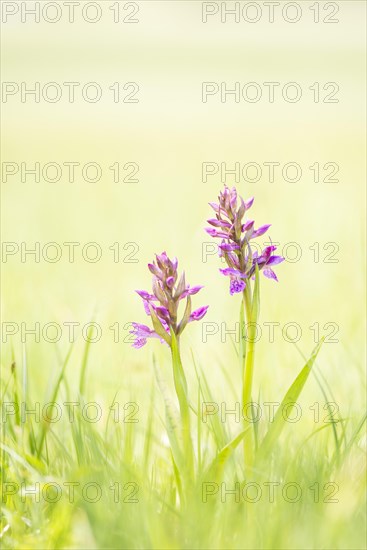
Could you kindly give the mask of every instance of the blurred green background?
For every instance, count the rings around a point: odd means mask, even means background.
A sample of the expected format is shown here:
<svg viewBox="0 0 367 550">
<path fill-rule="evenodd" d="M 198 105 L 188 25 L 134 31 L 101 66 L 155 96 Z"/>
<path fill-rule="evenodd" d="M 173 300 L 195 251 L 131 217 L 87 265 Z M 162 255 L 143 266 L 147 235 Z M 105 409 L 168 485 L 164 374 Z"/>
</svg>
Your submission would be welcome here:
<svg viewBox="0 0 367 550">
<path fill-rule="evenodd" d="M 102 178 L 96 183 L 85 182 L 78 167 L 74 184 L 68 181 L 66 168 L 59 183 L 35 182 L 31 175 L 22 183 L 19 173 L 2 183 L 2 241 L 32 245 L 58 242 L 64 253 L 59 263 L 35 262 L 31 256 L 22 264 L 19 252 L 2 264 L 3 321 L 32 324 L 77 322 L 78 348 L 84 345 L 81 327 L 93 319 L 102 327 L 102 338 L 91 347 L 88 384 L 105 399 L 118 387 L 143 386 L 152 375 L 150 362 L 153 351 L 164 358 L 167 351 L 156 341 L 137 352 L 123 339 L 127 336 L 126 323 L 133 321 L 145 322 L 145 314 L 134 288 L 150 289 L 150 275 L 145 266 L 157 251 L 177 256 L 190 284 L 205 284 L 205 289 L 195 299 L 195 305 L 210 304 L 206 319 L 187 328 L 182 346 L 185 357 L 192 347 L 221 394 L 220 364 L 224 365 L 233 379 L 238 372 L 230 338 L 222 343 L 220 331 L 202 342 L 203 322 L 225 323 L 232 329 L 238 317 L 239 299 L 229 296 L 228 281 L 218 273 L 219 259 L 212 254 L 203 262 L 203 246 L 211 240 L 203 231 L 210 210 L 206 202 L 215 200 L 223 184 L 219 173 L 202 182 L 202 163 L 257 163 L 264 169 L 261 180 L 253 184 L 227 174 L 226 184 L 236 186 L 243 197 L 256 196 L 252 213 L 257 225 L 272 223 L 270 238 L 283 244 L 297 242 L 303 254 L 298 262 L 287 261 L 278 268 L 279 284 L 262 279 L 261 322 L 298 323 L 303 332 L 297 346 L 307 355 L 315 343 L 311 325 L 319 323 L 321 336 L 332 332 L 324 323 L 338 324 L 337 343 L 326 343 L 322 352 L 322 369 L 344 414 L 361 407 L 364 398 L 361 383 L 364 325 L 364 218 L 365 214 L 364 167 L 364 29 L 365 3 L 357 1 L 338 2 L 338 24 L 314 23 L 309 2 L 299 2 L 303 11 L 299 23 L 286 23 L 276 10 L 274 23 L 269 23 L 266 9 L 260 1 L 262 16 L 258 23 L 220 21 L 220 13 L 202 22 L 202 3 L 193 1 L 161 2 L 138 2 L 137 24 L 114 23 L 110 2 L 102 2 L 102 19 L 94 25 L 82 20 L 78 7 L 74 23 L 68 23 L 65 8 L 58 23 L 20 21 L 20 13 L 10 17 L 2 30 L 2 82 L 24 82 L 31 88 L 35 82 L 81 82 L 74 104 L 68 103 L 66 87 L 59 103 L 35 102 L 31 96 L 22 104 L 19 92 L 2 104 L 2 162 L 49 163 L 94 162 L 102 166 Z M 256 384 L 269 399 L 284 389 L 303 362 L 297 349 L 275 329 L 275 343 L 269 343 L 265 327 L 258 348 Z M 43 385 L 58 364 L 56 348 L 63 357 L 69 347 L 66 328 L 57 344 L 26 338 L 26 351 L 30 357 L 31 386 Z M 235 102 L 232 95 L 222 104 L 219 93 L 202 103 L 202 82 L 225 82 L 229 90 L 236 83 L 258 82 L 263 88 L 263 97 L 258 103 Z M 114 82 L 139 84 L 138 103 L 114 103 L 110 87 Z M 116 162 L 139 164 L 138 183 L 114 183 L 110 166 Z M 121 249 L 127 243 L 137 243 L 136 263 L 114 262 L 110 246 L 119 241 L 123 258 L 133 249 Z M 98 82 L 104 92 L 99 103 L 88 103 L 81 98 L 80 89 L 87 82 Z M 99 243 L 104 254 L 98 263 L 87 263 L 80 255 L 81 246 L 92 241 Z M 279 93 L 284 84 L 296 81 L 303 88 L 301 101 L 289 104 Z M 280 170 L 288 162 L 297 162 L 303 170 L 300 182 L 284 182 Z M 338 83 L 337 103 L 324 103 L 324 83 Z M 334 183 L 323 182 L 327 162 L 337 163 L 339 170 Z M 264 82 L 279 82 L 274 103 L 267 102 Z M 263 162 L 280 162 L 274 182 L 269 182 Z M 68 262 L 65 242 L 80 242 L 74 263 Z M 21 361 L 22 345 L 20 331 L 11 339 L 16 359 Z M 333 249 L 322 249 L 329 242 L 337 245 L 336 264 L 322 261 Z M 10 365 L 11 353 L 10 338 L 3 349 L 3 365 Z M 321 101 L 315 104 L 310 86 L 319 81 Z M 320 162 L 321 182 L 315 182 L 310 166 Z M 119 342 L 115 343 L 110 326 L 117 322 L 121 326 Z M 315 262 L 313 244 L 319 243 L 320 261 Z M 321 18 L 331 11 L 320 1 Z M 122 2 L 122 17 L 133 11 Z M 309 384 L 310 404 L 316 386 Z"/>
</svg>

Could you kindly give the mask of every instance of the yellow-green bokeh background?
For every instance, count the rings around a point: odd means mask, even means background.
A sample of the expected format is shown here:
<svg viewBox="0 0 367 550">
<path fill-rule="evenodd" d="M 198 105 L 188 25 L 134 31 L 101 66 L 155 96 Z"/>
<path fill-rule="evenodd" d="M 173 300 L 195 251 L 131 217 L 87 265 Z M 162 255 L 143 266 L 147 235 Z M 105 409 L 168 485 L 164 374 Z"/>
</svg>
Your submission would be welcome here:
<svg viewBox="0 0 367 550">
<path fill-rule="evenodd" d="M 298 322 L 304 332 L 298 346 L 307 355 L 314 345 L 310 325 L 331 322 L 339 324 L 338 343 L 325 345 L 318 361 L 344 414 L 361 407 L 364 321 L 364 218 L 365 214 L 364 169 L 364 38 L 365 3 L 358 1 L 341 1 L 337 24 L 314 24 L 308 2 L 301 1 L 305 16 L 295 25 L 277 19 L 272 25 L 263 18 L 258 24 L 222 22 L 217 17 L 201 23 L 201 2 L 190 1 L 160 2 L 139 2 L 139 24 L 114 24 L 104 1 L 102 21 L 91 25 L 76 17 L 76 23 L 21 23 L 18 16 L 2 27 L 2 80 L 20 82 L 99 82 L 103 88 L 103 98 L 95 105 L 78 99 L 72 105 L 63 98 L 58 104 L 20 102 L 19 95 L 2 104 L 3 162 L 98 162 L 104 171 L 101 181 L 92 185 L 77 177 L 76 182 L 35 183 L 31 177 L 23 184 L 17 176 L 2 184 L 2 240 L 19 242 L 99 242 L 103 248 L 103 259 L 95 265 L 81 260 L 68 264 L 65 254 L 58 264 L 21 262 L 18 255 L 2 264 L 3 321 L 39 323 L 75 321 L 83 325 L 94 317 L 104 330 L 101 341 L 91 347 L 88 382 L 97 394 L 106 398 L 119 386 L 144 386 L 151 378 L 151 355 L 153 350 L 163 359 L 168 351 L 154 341 L 138 352 L 125 342 L 115 343 L 109 326 L 118 321 L 122 326 L 133 320 L 145 322 L 144 311 L 133 289 L 150 287 L 150 276 L 145 266 L 156 251 L 178 256 L 191 284 L 205 284 L 205 289 L 195 299 L 195 305 L 211 304 L 206 321 L 227 323 L 231 329 L 238 318 L 239 299 L 228 294 L 228 282 L 218 274 L 219 260 L 212 255 L 205 264 L 202 260 L 202 243 L 210 241 L 203 231 L 209 212 L 208 201 L 215 199 L 222 185 L 219 174 L 202 183 L 202 163 L 293 162 L 299 162 L 304 173 L 299 183 L 287 183 L 279 176 L 271 184 L 264 173 L 261 182 L 237 184 L 240 195 L 256 197 L 252 212 L 257 224 L 272 223 L 270 238 L 283 244 L 294 240 L 303 248 L 301 261 L 278 266 L 279 284 L 262 278 L 261 321 Z M 255 385 L 269 398 L 279 397 L 303 363 L 296 348 L 282 339 L 279 329 L 272 345 L 264 335 L 259 344 Z M 295 104 L 284 102 L 278 91 L 275 103 L 220 102 L 218 95 L 203 105 L 200 95 L 203 81 L 233 82 L 298 82 L 303 88 L 303 99 Z M 223 364 L 235 381 L 238 373 L 230 340 L 222 344 L 219 333 L 203 344 L 201 322 L 189 327 L 184 336 L 184 355 L 190 372 L 189 348 L 193 348 L 219 396 L 223 393 L 219 365 Z M 57 345 L 27 339 L 31 387 L 43 386 L 58 364 L 56 346 L 63 357 L 69 347 L 65 334 Z M 138 104 L 114 103 L 108 87 L 115 82 L 137 81 L 140 88 Z M 109 168 L 115 161 L 139 163 L 139 184 L 114 183 Z M 315 83 L 337 82 L 340 88 L 337 104 L 314 103 L 308 87 Z M 114 263 L 108 247 L 114 243 L 137 242 L 139 263 Z M 336 162 L 340 167 L 338 183 L 314 183 L 309 165 Z M 316 243 L 334 242 L 339 245 L 338 263 L 315 263 L 309 247 Z M 77 371 L 83 342 L 80 336 L 71 369 Z M 14 355 L 21 362 L 21 342 L 19 334 L 13 338 Z M 11 348 L 8 344 L 3 351 L 3 366 L 10 364 Z M 308 390 L 311 404 L 317 387 L 313 381 Z"/>
</svg>

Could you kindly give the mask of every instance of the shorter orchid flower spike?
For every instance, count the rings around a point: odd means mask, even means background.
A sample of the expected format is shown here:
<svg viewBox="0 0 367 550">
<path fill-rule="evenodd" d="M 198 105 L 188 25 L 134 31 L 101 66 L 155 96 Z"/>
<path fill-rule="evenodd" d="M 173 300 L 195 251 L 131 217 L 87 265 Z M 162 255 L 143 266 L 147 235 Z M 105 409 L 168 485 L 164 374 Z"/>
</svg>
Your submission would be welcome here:
<svg viewBox="0 0 367 550">
<path fill-rule="evenodd" d="M 199 285 L 193 286 L 186 284 L 184 272 L 179 278 L 177 273 L 178 263 L 177 259 L 170 260 L 165 251 L 156 256 L 156 260 L 147 266 L 153 276 L 152 283 L 152 293 L 142 290 L 136 291 L 142 300 L 146 314 L 151 317 L 153 328 L 139 323 L 132 323 L 133 328 L 130 332 L 134 337 L 133 347 L 140 348 L 146 344 L 148 338 L 156 338 L 171 346 L 171 332 L 178 338 L 188 323 L 201 320 L 205 315 L 209 306 L 203 306 L 193 311 L 191 309 L 191 296 L 196 295 L 203 287 Z M 178 322 L 178 313 L 179 305 L 182 300 L 186 300 L 185 309 L 182 318 Z"/>
</svg>

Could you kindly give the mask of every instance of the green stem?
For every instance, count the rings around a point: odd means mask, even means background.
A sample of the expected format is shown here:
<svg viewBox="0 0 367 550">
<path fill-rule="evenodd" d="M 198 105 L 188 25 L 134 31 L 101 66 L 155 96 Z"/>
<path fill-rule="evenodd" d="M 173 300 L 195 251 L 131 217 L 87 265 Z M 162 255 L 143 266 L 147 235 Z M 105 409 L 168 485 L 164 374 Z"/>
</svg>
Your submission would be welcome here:
<svg viewBox="0 0 367 550">
<path fill-rule="evenodd" d="M 188 399 L 187 383 L 180 355 L 178 338 L 171 331 L 172 343 L 172 347 L 171 347 L 173 371 L 174 383 L 177 396 L 179 403 L 183 442 L 183 453 L 186 460 L 186 474 L 189 480 L 193 480 L 194 470 L 194 453 L 191 435 L 190 415 L 190 411 Z"/>
<path fill-rule="evenodd" d="M 246 317 L 247 335 L 246 352 L 243 358 L 242 369 L 243 382 L 242 395 L 242 400 L 244 423 L 245 428 L 252 426 L 248 419 L 251 412 L 248 405 L 251 403 L 255 353 L 256 321 L 252 319 L 252 297 L 250 285 L 248 284 L 243 293 L 243 300 Z M 244 438 L 245 467 L 247 474 L 252 467 L 254 455 L 254 447 L 253 430 L 249 429 Z M 243 336 L 245 336 L 245 328 L 243 328 Z"/>
<path fill-rule="evenodd" d="M 239 350 L 239 354 L 241 374 L 243 376 L 244 371 L 245 367 L 246 351 L 246 332 L 245 327 L 246 325 L 244 309 L 245 309 L 244 304 L 244 297 L 241 302 L 240 315 L 240 335 Z"/>
</svg>

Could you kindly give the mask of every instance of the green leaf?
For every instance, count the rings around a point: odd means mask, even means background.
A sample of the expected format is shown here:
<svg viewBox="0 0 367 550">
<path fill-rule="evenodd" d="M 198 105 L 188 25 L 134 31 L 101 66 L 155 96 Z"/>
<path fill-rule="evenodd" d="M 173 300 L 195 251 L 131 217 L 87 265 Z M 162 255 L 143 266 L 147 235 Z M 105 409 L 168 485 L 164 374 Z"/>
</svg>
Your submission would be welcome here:
<svg viewBox="0 0 367 550">
<path fill-rule="evenodd" d="M 222 478 L 224 467 L 226 463 L 244 437 L 246 432 L 251 428 L 248 427 L 238 435 L 224 447 L 221 450 L 209 466 L 202 478 L 209 479 L 214 482 Z"/>
<path fill-rule="evenodd" d="M 79 386 L 79 391 L 81 395 L 84 395 L 85 389 L 86 375 L 86 371 L 90 346 L 92 340 L 94 329 L 94 322 L 92 321 L 88 328 L 86 341 L 83 356 L 80 375 Z"/>
<path fill-rule="evenodd" d="M 152 384 L 150 396 L 150 402 L 148 418 L 146 432 L 145 431 L 144 452 L 143 454 L 144 458 L 144 471 L 148 471 L 149 459 L 151 450 L 151 446 L 153 437 L 153 430 L 154 408 L 154 402 L 155 396 L 154 385 L 154 381 Z"/>
<path fill-rule="evenodd" d="M 187 391 L 187 383 L 186 378 L 184 373 L 180 356 L 179 351 L 177 338 L 173 330 L 171 330 L 171 346 L 173 369 L 175 387 L 178 399 L 180 404 L 180 408 L 188 408 Z"/>
<path fill-rule="evenodd" d="M 257 263 L 255 266 L 255 281 L 253 295 L 252 303 L 251 318 L 251 322 L 253 323 L 257 323 L 259 317 L 260 307 L 260 284 L 259 269 Z"/>
<path fill-rule="evenodd" d="M 155 331 L 160 337 L 164 339 L 169 346 L 171 346 L 171 339 L 169 335 L 168 335 L 161 322 L 157 316 L 154 310 L 150 304 L 148 304 L 151 315 L 153 326 Z"/>
<path fill-rule="evenodd" d="M 186 305 L 183 317 L 181 321 L 178 326 L 177 335 L 180 335 L 187 324 L 189 320 L 191 313 L 191 298 L 189 295 L 187 298 Z"/>
<path fill-rule="evenodd" d="M 64 378 L 66 368 L 68 364 L 73 347 L 72 343 L 62 366 L 55 385 L 49 402 L 53 403 L 56 402 L 57 397 L 60 386 Z M 45 422 L 42 423 L 40 438 L 39 442 L 38 447 L 37 457 L 40 459 L 42 452 L 47 430 L 49 428 L 49 424 Z"/>
<path fill-rule="evenodd" d="M 153 292 L 158 299 L 161 303 L 165 301 L 166 299 L 165 293 L 163 291 L 158 280 L 155 279 L 153 283 Z"/>
<path fill-rule="evenodd" d="M 177 337 L 171 328 L 171 346 L 174 383 L 177 396 L 179 402 L 181 418 L 184 446 L 184 452 L 186 463 L 186 469 L 190 477 L 192 475 L 194 466 L 194 454 L 191 436 L 190 419 L 190 411 L 188 397 L 188 392 L 187 383 L 180 356 Z"/>
<path fill-rule="evenodd" d="M 174 299 L 176 300 L 184 291 L 186 289 L 185 272 L 182 272 L 182 274 L 176 288 L 176 291 L 174 295 Z"/>
<path fill-rule="evenodd" d="M 179 437 L 179 428 L 180 422 L 178 410 L 171 398 L 166 384 L 159 371 L 156 364 L 155 358 L 153 357 L 154 370 L 158 386 L 164 400 L 165 407 L 166 427 L 167 433 L 170 443 L 173 457 L 176 464 L 180 470 L 183 466 L 184 462 L 180 448 Z"/>
<path fill-rule="evenodd" d="M 274 417 L 274 421 L 270 426 L 263 440 L 260 445 L 258 453 L 258 458 L 263 458 L 266 453 L 270 452 L 274 444 L 279 437 L 286 423 L 286 420 L 283 415 L 284 406 L 291 412 L 291 404 L 296 402 L 308 378 L 314 363 L 324 340 L 323 337 L 314 349 L 309 359 L 288 390 L 281 404 Z"/>
<path fill-rule="evenodd" d="M 215 440 L 216 446 L 218 450 L 222 448 L 225 444 L 225 441 L 228 439 L 225 425 L 220 419 L 220 415 L 214 414 L 216 415 L 209 415 L 209 422 L 211 427 L 211 431 Z M 216 400 L 213 395 L 210 388 L 207 378 L 203 369 L 200 369 L 200 374 L 199 376 L 198 368 L 196 364 L 194 356 L 192 352 L 192 358 L 198 383 L 200 383 L 200 389 L 203 402 L 202 407 L 204 402 L 216 403 Z"/>
<path fill-rule="evenodd" d="M 241 301 L 240 312 L 240 336 L 239 349 L 239 353 L 241 372 L 242 373 L 244 369 L 245 360 L 246 356 L 246 333 L 245 335 L 246 329 L 245 324 L 244 301 L 244 296 Z"/>
</svg>

